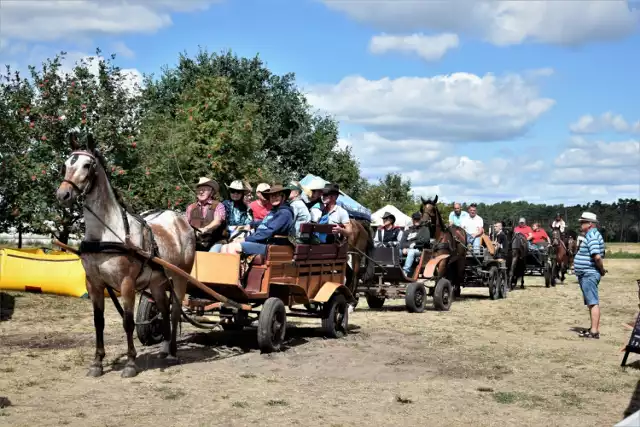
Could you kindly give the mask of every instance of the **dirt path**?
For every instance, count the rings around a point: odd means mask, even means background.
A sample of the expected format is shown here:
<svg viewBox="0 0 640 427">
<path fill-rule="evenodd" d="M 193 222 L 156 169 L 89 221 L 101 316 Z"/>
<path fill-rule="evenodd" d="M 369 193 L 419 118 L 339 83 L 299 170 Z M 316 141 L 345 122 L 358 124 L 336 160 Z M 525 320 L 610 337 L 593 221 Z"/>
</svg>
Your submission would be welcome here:
<svg viewBox="0 0 640 427">
<path fill-rule="evenodd" d="M 256 350 L 254 334 L 198 333 L 188 327 L 183 330 L 180 350 L 181 364 L 168 368 L 154 357 L 157 349 L 138 346 L 139 366 L 146 370 L 130 381 L 119 376 L 125 348 L 120 319 L 111 305 L 107 311 L 107 366 L 105 376 L 96 380 L 84 376 L 93 353 L 92 316 L 89 301 L 36 295 L 17 296 L 12 320 L 0 322 L 0 395 L 8 397 L 14 406 L 0 410 L 0 426 L 123 426 L 206 426 L 279 425 L 374 426 L 421 424 L 451 426 L 535 425 L 556 426 L 607 426 L 621 420 L 635 389 L 639 386 L 640 357 L 631 356 L 632 368 L 620 370 L 621 352 L 630 334 L 620 323 L 632 321 L 637 311 L 637 283 L 640 260 L 609 260 L 606 267 L 611 271 L 601 285 L 603 320 L 601 340 L 584 341 L 571 328 L 588 326 L 588 317 L 574 276 L 556 288 L 544 289 L 542 279 L 526 277 L 527 289 L 512 292 L 506 300 L 490 301 L 482 290 L 463 290 L 463 299 L 455 302 L 450 313 L 430 311 L 420 314 L 408 314 L 396 303 L 381 311 L 370 311 L 361 306 L 351 317 L 352 333 L 344 340 L 327 340 L 317 337 L 316 323 L 300 323 L 292 330 L 286 352 L 263 356 Z"/>
</svg>

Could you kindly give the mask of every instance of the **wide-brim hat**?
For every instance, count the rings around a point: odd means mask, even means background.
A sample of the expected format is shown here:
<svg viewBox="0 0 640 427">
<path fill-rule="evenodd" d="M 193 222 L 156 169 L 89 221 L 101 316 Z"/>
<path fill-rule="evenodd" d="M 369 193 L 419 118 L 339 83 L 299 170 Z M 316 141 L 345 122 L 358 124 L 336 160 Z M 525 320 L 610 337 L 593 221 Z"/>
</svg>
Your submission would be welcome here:
<svg viewBox="0 0 640 427">
<path fill-rule="evenodd" d="M 323 189 L 323 195 L 333 195 L 331 194 L 339 195 L 340 193 L 339 186 L 336 184 L 327 184 Z"/>
<path fill-rule="evenodd" d="M 580 217 L 578 221 L 581 222 L 589 222 L 598 223 L 596 214 L 589 212 L 583 212 L 582 216 Z"/>
<path fill-rule="evenodd" d="M 263 195 L 268 195 L 280 193 L 284 193 L 289 194 L 290 190 L 282 185 L 280 184 L 274 184 L 267 190 L 262 192 Z"/>
<path fill-rule="evenodd" d="M 200 177 L 198 182 L 195 186 L 195 188 L 197 188 L 203 186 L 207 186 L 211 188 L 216 192 L 220 191 L 219 190 L 219 185 L 216 181 L 211 179 L 207 177 Z"/>
<path fill-rule="evenodd" d="M 388 212 L 385 212 L 382 217 L 383 220 L 388 219 L 392 219 L 392 222 L 395 222 L 396 219 L 394 215 Z"/>
<path fill-rule="evenodd" d="M 305 189 L 309 191 L 311 191 L 324 190 L 326 183 L 322 180 L 318 178 L 315 178 L 310 181 L 308 185 L 305 185 Z"/>
<path fill-rule="evenodd" d="M 250 189 L 240 180 L 234 180 L 230 185 L 226 185 L 229 190 L 233 190 L 245 192 L 250 192 Z"/>
</svg>

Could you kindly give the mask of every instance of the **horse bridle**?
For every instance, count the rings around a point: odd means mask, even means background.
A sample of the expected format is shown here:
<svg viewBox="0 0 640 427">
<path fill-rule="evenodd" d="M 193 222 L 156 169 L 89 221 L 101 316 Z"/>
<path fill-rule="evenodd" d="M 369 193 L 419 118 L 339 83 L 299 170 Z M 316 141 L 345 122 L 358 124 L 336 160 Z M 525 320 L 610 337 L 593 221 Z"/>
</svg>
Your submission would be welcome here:
<svg viewBox="0 0 640 427">
<path fill-rule="evenodd" d="M 97 159 L 95 155 L 86 151 L 73 151 L 70 156 L 77 156 L 82 155 L 87 156 L 91 159 L 91 163 L 89 165 L 90 173 L 89 177 L 89 181 L 84 190 L 81 190 L 76 183 L 68 179 L 65 178 L 61 181 L 68 184 L 78 193 L 78 198 L 83 198 L 87 195 L 93 190 L 95 182 L 97 163 Z"/>
</svg>

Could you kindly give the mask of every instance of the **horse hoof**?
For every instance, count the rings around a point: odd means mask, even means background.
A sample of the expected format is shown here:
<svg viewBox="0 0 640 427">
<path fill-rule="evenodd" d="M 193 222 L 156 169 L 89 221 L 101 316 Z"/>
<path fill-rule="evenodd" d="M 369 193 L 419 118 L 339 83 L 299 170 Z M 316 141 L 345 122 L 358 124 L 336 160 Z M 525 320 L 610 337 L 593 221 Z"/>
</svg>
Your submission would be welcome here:
<svg viewBox="0 0 640 427">
<path fill-rule="evenodd" d="M 88 377 L 95 377 L 93 378 L 99 377 L 103 375 L 103 367 L 101 366 L 91 366 L 88 371 L 87 374 Z"/>
<path fill-rule="evenodd" d="M 166 363 L 169 365 L 178 365 L 180 362 L 177 356 L 173 355 L 167 355 L 166 359 Z"/>
<path fill-rule="evenodd" d="M 121 376 L 123 378 L 130 378 L 135 377 L 138 373 L 136 366 L 126 365 L 123 370 Z"/>
</svg>

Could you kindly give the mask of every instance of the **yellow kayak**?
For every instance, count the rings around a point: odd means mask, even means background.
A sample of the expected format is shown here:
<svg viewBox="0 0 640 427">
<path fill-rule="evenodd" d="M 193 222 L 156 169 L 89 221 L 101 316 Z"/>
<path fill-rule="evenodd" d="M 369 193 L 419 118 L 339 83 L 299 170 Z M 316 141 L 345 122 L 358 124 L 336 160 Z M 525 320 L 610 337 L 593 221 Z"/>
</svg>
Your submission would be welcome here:
<svg viewBox="0 0 640 427">
<path fill-rule="evenodd" d="M 47 253 L 38 248 L 27 248 L 23 249 L 0 249 L 0 289 L 3 290 L 40 293 L 87 298 L 86 277 L 81 260 L 77 255 L 59 251 L 51 251 Z"/>
</svg>

